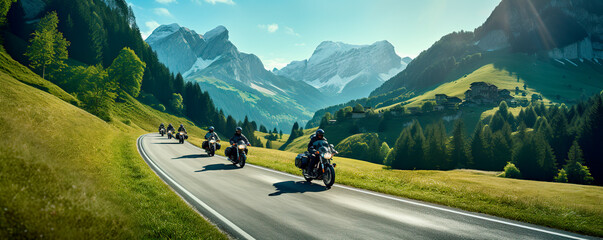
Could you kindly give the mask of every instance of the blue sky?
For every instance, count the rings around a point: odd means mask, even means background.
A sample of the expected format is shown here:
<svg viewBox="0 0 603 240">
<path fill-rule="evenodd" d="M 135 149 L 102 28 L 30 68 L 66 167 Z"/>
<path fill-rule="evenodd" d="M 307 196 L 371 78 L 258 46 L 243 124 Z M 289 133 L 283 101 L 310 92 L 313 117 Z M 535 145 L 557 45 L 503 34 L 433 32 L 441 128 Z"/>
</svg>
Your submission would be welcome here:
<svg viewBox="0 0 603 240">
<path fill-rule="evenodd" d="M 158 25 L 176 23 L 202 34 L 219 25 L 225 26 L 229 31 L 230 39 L 240 51 L 257 55 L 264 63 L 267 69 L 283 67 L 292 60 L 308 59 L 318 44 L 324 40 L 339 41 L 352 44 L 371 44 L 377 41 L 386 40 L 393 44 L 398 55 L 414 57 L 430 46 L 442 36 L 453 31 L 467 30 L 472 31 L 485 21 L 500 0 L 377 0 L 373 1 L 363 0 L 250 0 L 127 0 L 134 10 L 143 37 L 148 36 Z"/>
</svg>

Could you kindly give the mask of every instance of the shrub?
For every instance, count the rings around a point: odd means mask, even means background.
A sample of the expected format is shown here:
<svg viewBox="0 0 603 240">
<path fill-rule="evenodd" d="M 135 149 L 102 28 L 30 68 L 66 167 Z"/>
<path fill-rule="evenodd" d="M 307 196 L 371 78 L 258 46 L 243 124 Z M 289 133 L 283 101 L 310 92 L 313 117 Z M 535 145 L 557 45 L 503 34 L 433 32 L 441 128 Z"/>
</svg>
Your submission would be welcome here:
<svg viewBox="0 0 603 240">
<path fill-rule="evenodd" d="M 558 182 L 567 183 L 568 181 L 567 174 L 565 170 L 566 169 L 560 169 L 557 176 L 554 179 L 554 181 Z"/>
<path fill-rule="evenodd" d="M 506 166 L 504 168 L 504 172 L 500 175 L 499 176 L 507 178 L 514 178 L 519 179 L 521 178 L 521 174 L 519 170 L 513 163 L 509 162 L 508 162 Z"/>
</svg>

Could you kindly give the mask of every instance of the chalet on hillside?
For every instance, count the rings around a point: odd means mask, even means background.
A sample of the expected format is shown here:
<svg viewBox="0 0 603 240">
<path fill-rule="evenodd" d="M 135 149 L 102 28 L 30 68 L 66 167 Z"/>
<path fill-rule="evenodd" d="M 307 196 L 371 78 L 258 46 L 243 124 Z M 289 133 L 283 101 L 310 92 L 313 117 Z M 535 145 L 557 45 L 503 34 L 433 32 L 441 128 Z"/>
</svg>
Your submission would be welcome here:
<svg viewBox="0 0 603 240">
<path fill-rule="evenodd" d="M 495 104 L 501 101 L 509 101 L 514 98 L 510 95 L 510 91 L 506 89 L 499 90 L 497 86 L 488 83 L 482 82 L 475 82 L 471 84 L 470 89 L 465 92 L 465 101 L 469 104 Z"/>
<path fill-rule="evenodd" d="M 437 108 L 437 106 L 442 106 L 442 109 L 440 110 L 447 109 L 455 109 L 456 105 L 461 103 L 462 101 L 460 98 L 456 97 L 450 97 L 445 94 L 436 94 L 435 97 Z"/>
</svg>

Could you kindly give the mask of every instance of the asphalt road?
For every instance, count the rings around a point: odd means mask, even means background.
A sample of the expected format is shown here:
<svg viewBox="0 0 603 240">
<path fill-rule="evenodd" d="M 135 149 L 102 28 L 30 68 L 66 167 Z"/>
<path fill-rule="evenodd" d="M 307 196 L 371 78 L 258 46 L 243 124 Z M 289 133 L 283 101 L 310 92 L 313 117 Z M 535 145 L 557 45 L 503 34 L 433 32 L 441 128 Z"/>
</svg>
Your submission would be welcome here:
<svg viewBox="0 0 603 240">
<path fill-rule="evenodd" d="M 326 190 L 321 180 L 311 184 L 307 183 L 300 177 L 248 164 L 241 170 L 221 156 L 209 157 L 199 148 L 188 143 L 178 144 L 176 140 L 169 140 L 156 134 L 147 134 L 138 138 L 138 148 L 140 153 L 154 171 L 184 199 L 201 213 L 233 237 L 243 239 L 506 239 L 589 239 L 590 237 L 495 217 L 358 189 L 336 184 L 331 189 Z"/>
</svg>

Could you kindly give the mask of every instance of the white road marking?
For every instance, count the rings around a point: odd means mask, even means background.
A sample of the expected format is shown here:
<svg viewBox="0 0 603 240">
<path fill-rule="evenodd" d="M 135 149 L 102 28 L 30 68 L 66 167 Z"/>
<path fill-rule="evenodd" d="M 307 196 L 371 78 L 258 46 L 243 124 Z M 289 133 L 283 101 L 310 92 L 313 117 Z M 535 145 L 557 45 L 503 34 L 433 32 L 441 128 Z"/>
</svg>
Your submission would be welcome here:
<svg viewBox="0 0 603 240">
<path fill-rule="evenodd" d="M 230 227 L 235 231 L 246 239 L 255 239 L 250 235 L 212 208 L 201 200 L 199 199 L 187 190 L 168 175 L 157 165 L 154 162 L 146 153 L 142 145 L 142 139 L 145 135 L 138 138 L 138 146 L 139 151 L 145 158 L 145 160 L 148 159 L 148 163 L 153 165 L 157 172 L 161 174 L 164 178 L 170 181 L 173 185 L 179 189 L 185 194 L 212 214 Z"/>
</svg>

